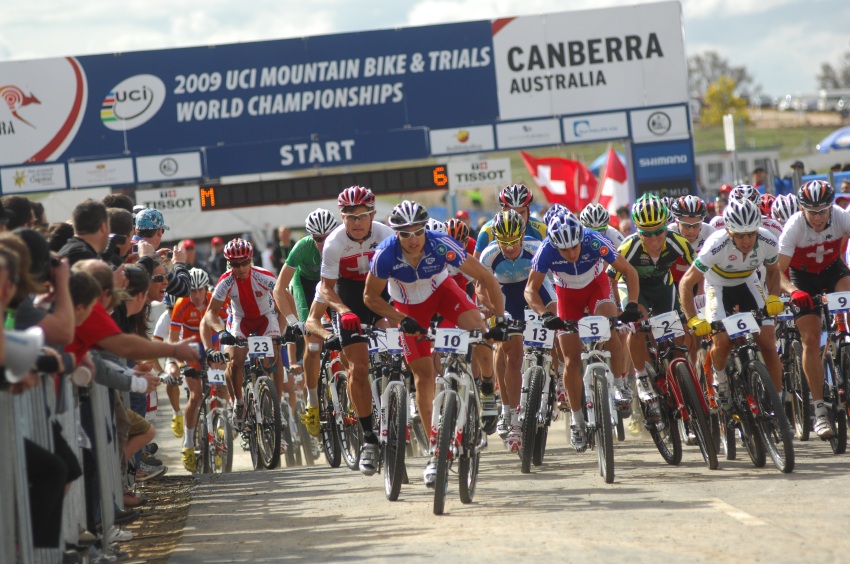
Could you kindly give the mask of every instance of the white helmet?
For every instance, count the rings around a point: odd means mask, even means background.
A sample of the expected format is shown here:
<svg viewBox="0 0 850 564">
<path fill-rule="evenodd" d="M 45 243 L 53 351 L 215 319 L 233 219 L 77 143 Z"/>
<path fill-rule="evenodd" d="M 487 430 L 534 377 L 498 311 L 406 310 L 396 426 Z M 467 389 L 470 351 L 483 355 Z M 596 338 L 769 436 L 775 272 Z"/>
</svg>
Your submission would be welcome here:
<svg viewBox="0 0 850 564">
<path fill-rule="evenodd" d="M 207 272 L 199 268 L 190 268 L 189 273 L 191 280 L 191 288 L 195 290 L 208 287 L 210 283 L 210 280 Z"/>
<path fill-rule="evenodd" d="M 796 196 L 792 194 L 778 196 L 772 205 L 771 210 L 772 217 L 784 225 L 793 214 L 799 211 L 799 205 Z"/>
<path fill-rule="evenodd" d="M 427 230 L 434 231 L 445 234 L 449 234 L 445 223 L 433 218 L 429 218 L 425 226 Z"/>
<path fill-rule="evenodd" d="M 762 220 L 760 211 L 754 203 L 747 199 L 736 199 L 732 198 L 728 203 L 723 213 L 726 229 L 732 233 L 751 233 L 757 231 L 762 224 Z"/>
<path fill-rule="evenodd" d="M 759 200 L 760 194 L 757 189 L 750 185 L 738 185 L 734 187 L 730 193 L 730 201 L 733 199 L 746 199 L 754 203 L 755 203 Z"/>
<path fill-rule="evenodd" d="M 547 236 L 555 248 L 563 250 L 571 248 L 581 244 L 584 234 L 583 226 L 575 216 L 571 215 L 561 215 L 553 217 L 547 227 Z"/>
<path fill-rule="evenodd" d="M 324 235 L 328 233 L 338 226 L 338 222 L 334 214 L 327 210 L 321 208 L 312 212 L 307 216 L 305 224 L 306 231 L 311 235 Z"/>
<path fill-rule="evenodd" d="M 581 224 L 588 228 L 596 230 L 601 230 L 608 227 L 610 220 L 610 214 L 605 207 L 598 203 L 590 203 L 582 211 L 579 216 Z"/>
<path fill-rule="evenodd" d="M 428 213 L 426 208 L 420 204 L 414 201 L 405 200 L 394 207 L 388 218 L 388 223 L 391 228 L 396 229 L 425 224 L 428 219 Z"/>
</svg>

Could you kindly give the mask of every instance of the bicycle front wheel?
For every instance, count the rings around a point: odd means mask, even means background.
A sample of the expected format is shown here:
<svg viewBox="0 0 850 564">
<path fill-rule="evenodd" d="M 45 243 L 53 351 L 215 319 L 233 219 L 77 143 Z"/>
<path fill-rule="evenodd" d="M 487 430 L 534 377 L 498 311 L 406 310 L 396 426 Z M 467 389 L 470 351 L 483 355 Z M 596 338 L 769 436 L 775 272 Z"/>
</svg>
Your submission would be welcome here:
<svg viewBox="0 0 850 564">
<path fill-rule="evenodd" d="M 479 445 L 483 437 L 484 430 L 481 423 L 478 405 L 476 400 L 477 390 L 473 390 L 469 395 L 466 421 L 463 430 L 463 451 L 460 455 L 458 469 L 460 498 L 463 504 L 472 503 L 476 488 L 480 457 Z"/>
<path fill-rule="evenodd" d="M 791 400 L 791 411 L 793 415 L 793 422 L 797 435 L 801 441 L 808 441 L 810 437 L 812 414 L 812 405 L 810 399 L 810 389 L 802 367 L 802 347 L 800 342 L 796 340 L 791 343 L 790 349 L 789 378 L 790 388 L 785 390 L 785 394 L 790 394 Z"/>
<path fill-rule="evenodd" d="M 390 391 L 387 409 L 387 441 L 383 448 L 384 460 L 385 491 L 387 499 L 391 501 L 397 501 L 405 474 L 405 460 L 408 401 L 406 389 L 402 386 L 394 385 Z"/>
<path fill-rule="evenodd" d="M 210 472 L 210 456 L 211 442 L 208 437 L 207 420 L 207 409 L 205 401 L 202 401 L 198 412 L 198 417 L 193 431 L 194 435 L 194 450 L 196 462 L 196 469 L 195 473 L 204 474 Z"/>
<path fill-rule="evenodd" d="M 255 436 L 257 443 L 259 458 L 262 467 L 266 469 L 273 469 L 279 465 L 281 456 L 280 448 L 281 436 L 281 415 L 279 405 L 277 401 L 277 393 L 273 381 L 267 376 L 258 378 L 257 385 L 258 393 L 255 407 L 260 420 L 255 424 Z"/>
<path fill-rule="evenodd" d="M 700 396 L 701 392 L 696 387 L 690 373 L 684 364 L 679 363 L 674 367 L 675 375 L 678 381 L 689 417 L 689 428 L 695 435 L 704 460 L 710 470 L 718 469 L 718 459 L 714 441 L 711 435 L 707 415 L 703 409 L 703 401 Z"/>
<path fill-rule="evenodd" d="M 529 473 L 531 468 L 534 448 L 538 425 L 538 415 L 542 393 L 543 382 L 545 378 L 545 374 L 543 368 L 539 366 L 532 366 L 527 371 L 522 380 L 529 382 L 525 397 L 525 403 L 521 407 L 523 415 L 521 426 L 522 441 L 520 449 L 521 473 Z"/>
<path fill-rule="evenodd" d="M 662 457 L 669 465 L 677 465 L 681 462 L 682 454 L 682 448 L 681 439 L 678 427 L 672 414 L 673 409 L 668 401 L 668 396 L 658 394 L 657 400 L 659 404 L 660 421 L 660 425 L 649 423 L 648 428 L 653 441 Z M 655 382 L 654 374 L 650 372 L 650 381 Z"/>
<path fill-rule="evenodd" d="M 455 393 L 447 392 L 443 397 L 437 435 L 437 446 L 435 454 L 437 470 L 434 496 L 433 511 L 434 515 L 443 515 L 445 503 L 448 486 L 449 468 L 453 453 L 452 445 L 455 432 L 457 412 L 457 397 Z"/>
<path fill-rule="evenodd" d="M 212 473 L 229 473 L 232 471 L 233 449 L 233 443 L 232 426 L 225 412 L 222 408 L 213 409 L 212 422 L 209 430 L 212 435 L 211 442 L 212 449 L 210 453 L 210 469 Z"/>
<path fill-rule="evenodd" d="M 829 364 L 829 368 L 832 372 L 831 377 L 827 372 L 827 368 L 825 365 L 824 376 L 824 392 L 823 396 L 828 415 L 829 420 L 832 427 L 833 435 L 829 440 L 830 445 L 834 454 L 842 454 L 846 452 L 847 440 L 846 417 L 846 411 L 839 393 L 837 382 L 839 381 L 840 375 L 837 371 L 836 363 L 830 357 Z M 842 350 L 842 360 L 845 360 L 844 355 Z M 831 381 L 832 385 L 827 384 Z"/>
<path fill-rule="evenodd" d="M 766 367 L 759 360 L 749 363 L 748 370 L 749 381 L 753 396 L 758 407 L 756 422 L 767 452 L 778 470 L 784 473 L 789 473 L 793 471 L 795 463 L 795 459 L 791 429 L 784 410 L 784 405 L 780 400 Z"/>
<path fill-rule="evenodd" d="M 338 408 L 342 416 L 343 424 L 339 434 L 342 454 L 343 459 L 347 467 L 352 470 L 359 470 L 359 453 L 362 440 L 362 430 L 358 419 L 354 410 L 354 407 L 349 398 L 346 378 L 340 377 L 337 381 L 337 392 L 339 400 L 339 404 Z"/>
<path fill-rule="evenodd" d="M 600 474 L 606 483 L 613 483 L 614 475 L 613 438 L 610 401 L 606 373 L 599 368 L 593 371 L 593 400 L 596 418 L 596 444 Z"/>
<path fill-rule="evenodd" d="M 321 429 L 320 434 L 323 451 L 330 467 L 335 468 L 339 467 L 341 462 L 341 449 L 340 444 L 339 431 L 334 413 L 331 391 L 328 385 L 328 381 L 323 377 L 318 388 L 319 392 L 319 412 Z"/>
</svg>

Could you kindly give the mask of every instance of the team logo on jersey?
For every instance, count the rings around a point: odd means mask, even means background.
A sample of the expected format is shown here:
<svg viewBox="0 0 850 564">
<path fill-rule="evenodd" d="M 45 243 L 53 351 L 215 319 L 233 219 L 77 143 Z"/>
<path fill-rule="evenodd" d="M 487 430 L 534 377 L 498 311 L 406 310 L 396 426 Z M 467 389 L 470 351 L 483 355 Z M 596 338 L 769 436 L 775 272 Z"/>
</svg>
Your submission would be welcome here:
<svg viewBox="0 0 850 564">
<path fill-rule="evenodd" d="M 258 291 L 255 291 L 255 296 L 258 297 L 262 297 L 262 292 Z"/>
<path fill-rule="evenodd" d="M 448 251 L 446 254 L 446 259 L 449 261 L 451 261 L 455 259 L 456 257 L 456 253 L 453 251 Z"/>
<path fill-rule="evenodd" d="M 430 265 L 434 263 L 437 260 L 433 257 L 429 257 L 425 259 L 426 263 L 426 264 Z"/>
<path fill-rule="evenodd" d="M 436 248 L 437 253 L 441 255 L 445 255 L 447 251 L 447 247 L 443 244 L 439 244 Z"/>
<path fill-rule="evenodd" d="M 594 251 L 595 250 L 599 249 L 601 245 L 599 241 L 595 240 L 594 239 L 591 243 L 591 247 Z"/>
<path fill-rule="evenodd" d="M 733 261 L 738 259 L 737 255 L 732 254 L 728 256 L 728 259 Z"/>
<path fill-rule="evenodd" d="M 599 252 L 601 256 L 607 256 L 609 250 L 607 246 L 602 246 Z"/>
</svg>

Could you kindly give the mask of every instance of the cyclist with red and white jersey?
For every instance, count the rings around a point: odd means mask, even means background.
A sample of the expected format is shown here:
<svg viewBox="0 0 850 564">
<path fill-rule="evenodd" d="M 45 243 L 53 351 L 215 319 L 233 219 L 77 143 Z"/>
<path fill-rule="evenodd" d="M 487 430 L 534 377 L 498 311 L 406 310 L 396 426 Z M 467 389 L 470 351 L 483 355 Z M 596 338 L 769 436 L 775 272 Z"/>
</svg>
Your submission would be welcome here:
<svg viewBox="0 0 850 564">
<path fill-rule="evenodd" d="M 371 310 L 397 324 L 404 335 L 403 348 L 406 361 L 414 376 L 417 393 L 416 400 L 423 421 L 430 422 L 435 391 L 435 369 L 431 355 L 431 341 L 420 338 L 427 333 L 427 328 L 434 313 L 438 313 L 451 323 L 465 330 L 481 330 L 483 336 L 492 338 L 487 325 L 475 305 L 449 275 L 447 266 L 451 265 L 480 282 L 481 288 L 496 309 L 492 324 L 501 328 L 503 337 L 507 335 L 507 323 L 504 317 L 504 301 L 496 278 L 461 246 L 454 238 L 439 232 L 427 230 L 428 213 L 424 206 L 412 201 L 404 201 L 395 207 L 389 217 L 389 223 L 396 235 L 383 241 L 373 256 L 364 294 L 364 301 Z M 366 443 L 361 451 L 361 470 L 364 457 L 377 466 L 378 445 Z M 426 465 L 424 480 L 427 487 L 434 487 L 436 480 L 436 460 L 432 457 Z M 432 427 L 430 431 L 430 447 L 432 456 L 436 447 L 437 429 Z M 394 304 L 394 308 L 384 296 L 387 287 Z"/>
<path fill-rule="evenodd" d="M 340 338 L 344 357 L 347 362 L 347 368 L 350 397 L 364 434 L 364 440 L 360 454 L 360 470 L 366 475 L 373 475 L 377 470 L 378 461 L 377 452 L 378 438 L 373 434 L 372 399 L 368 375 L 369 367 L 368 340 L 362 333 L 361 322 L 372 326 L 381 320 L 382 316 L 374 312 L 366 305 L 363 297 L 370 261 L 380 243 L 393 236 L 393 230 L 382 223 L 374 221 L 375 209 L 375 197 L 370 189 L 358 186 L 352 186 L 342 191 L 337 199 L 343 223 L 332 231 L 325 241 L 322 253 L 321 278 L 322 298 L 329 308 L 336 312 L 335 329 Z"/>
<path fill-rule="evenodd" d="M 250 242 L 239 238 L 229 241 L 223 250 L 230 269 L 221 276 L 213 291 L 211 299 L 203 319 L 201 335 L 205 348 L 212 349 L 212 329 L 221 327 L 219 313 L 226 300 L 230 298 L 229 315 L 226 330 L 238 339 L 253 336 L 281 336 L 278 314 L 273 295 L 276 279 L 273 273 L 252 265 L 253 247 Z M 244 399 L 242 395 L 243 368 L 247 354 L 247 347 L 230 346 L 231 357 L 226 369 L 226 374 L 235 396 L 234 426 L 240 431 L 244 418 Z M 279 402 L 284 389 L 282 362 L 276 362 L 274 380 Z M 221 367 L 221 355 L 211 354 L 209 358 L 211 367 Z M 291 378 L 287 385 L 294 413 L 294 391 Z"/>
<path fill-rule="evenodd" d="M 704 201 L 697 196 L 687 195 L 674 200 L 670 208 L 674 221 L 667 226 L 668 231 L 679 234 L 685 238 L 691 246 L 695 255 L 698 254 L 708 237 L 717 230 L 704 221 L 707 214 L 707 207 Z M 690 266 L 681 256 L 673 265 L 670 272 L 676 285 Z"/>
<path fill-rule="evenodd" d="M 800 310 L 793 315 L 801 338 L 803 353 L 803 368 L 808 381 L 815 409 L 815 431 L 822 440 L 830 439 L 834 434 L 823 398 L 823 368 L 820 349 L 822 330 L 819 308 L 813 303 L 812 296 L 816 294 L 850 290 L 850 270 L 842 259 L 841 250 L 845 238 L 850 237 L 850 214 L 834 204 L 835 191 L 831 185 L 825 181 L 815 180 L 804 183 L 799 189 L 797 196 L 801 212 L 793 215 L 787 222 L 779 241 L 779 265 L 782 272 L 789 268 L 790 282 L 785 289 L 790 292 L 792 301 Z M 844 316 L 840 314 L 837 318 L 840 330 L 842 323 L 846 327 Z"/>
<path fill-rule="evenodd" d="M 733 188 L 729 196 L 729 200 L 738 199 L 747 199 L 757 206 L 758 209 L 761 196 L 757 189 L 750 185 L 738 185 Z M 774 237 L 779 238 L 782 231 L 782 225 L 775 220 L 766 215 L 763 210 L 760 210 L 762 217 L 762 227 L 766 228 Z M 724 228 L 725 224 L 725 220 L 723 215 L 719 215 L 711 219 L 710 225 L 718 229 Z"/>
<path fill-rule="evenodd" d="M 534 255 L 524 295 L 529 307 L 541 316 L 544 327 L 553 330 L 565 329 L 564 320 L 577 321 L 585 316 L 586 308 L 591 314 L 613 318 L 618 314 L 605 266 L 609 264 L 626 278 L 628 303 L 620 320 L 633 323 L 641 317 L 638 305 L 639 285 L 637 271 L 618 252 L 611 241 L 602 235 L 584 227 L 574 215 L 563 214 L 552 217 L 547 227 L 547 237 Z M 559 334 L 559 342 L 565 358 L 564 379 L 571 409 L 570 435 L 572 447 L 581 452 L 587 448 L 587 431 L 582 408 L 581 353 L 583 349 L 577 333 Z M 558 315 L 548 312 L 539 292 L 549 271 L 555 274 Z M 615 375 L 624 374 L 625 356 L 620 338 L 607 340 L 606 347 L 611 353 L 612 370 Z M 624 393 L 626 383 L 620 376 L 617 382 L 619 393 Z"/>
</svg>

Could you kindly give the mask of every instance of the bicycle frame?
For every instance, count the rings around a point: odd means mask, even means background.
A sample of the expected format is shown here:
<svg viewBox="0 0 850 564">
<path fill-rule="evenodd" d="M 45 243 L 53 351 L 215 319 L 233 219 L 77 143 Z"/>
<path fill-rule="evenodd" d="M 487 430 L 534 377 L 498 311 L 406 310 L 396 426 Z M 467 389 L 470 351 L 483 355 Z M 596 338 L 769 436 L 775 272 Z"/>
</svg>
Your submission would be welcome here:
<svg viewBox="0 0 850 564">
<path fill-rule="evenodd" d="M 467 417 L 469 392 L 474 389 L 475 385 L 472 375 L 468 369 L 466 364 L 470 355 L 468 352 L 462 355 L 457 353 L 442 353 L 443 375 L 438 375 L 436 379 L 436 388 L 437 392 L 434 399 L 431 426 L 432 430 L 438 428 L 440 420 L 440 406 L 446 394 L 456 394 L 458 401 L 458 410 L 455 424 L 452 454 L 456 458 L 462 441 L 463 429 Z M 479 413 L 481 409 L 479 394 L 474 394 Z M 470 349 L 480 343 L 480 339 L 476 341 L 470 339 Z M 477 453 L 485 446 L 479 443 L 476 447 Z"/>
<path fill-rule="evenodd" d="M 551 379 L 552 356 L 548 350 L 541 347 L 526 347 L 526 349 L 523 357 L 522 372 L 523 379 L 520 406 L 526 406 L 527 391 L 530 384 L 527 376 L 529 368 L 536 366 L 542 367 L 545 375 L 542 388 L 544 398 L 550 393 Z M 536 416 L 538 426 L 545 424 L 546 413 L 548 409 L 548 402 L 541 401 Z M 524 421 L 525 417 L 530 415 L 520 411 L 520 421 Z"/>
<path fill-rule="evenodd" d="M 609 394 L 608 394 L 611 411 L 611 424 L 616 427 L 618 420 L 617 409 L 614 400 L 614 376 L 610 368 L 611 352 L 598 348 L 598 343 L 584 343 L 584 350 L 581 354 L 582 363 L 584 367 L 583 378 L 586 400 L 587 420 L 588 430 L 596 429 L 596 420 L 595 407 L 592 400 L 593 396 L 593 384 L 592 379 L 594 370 L 599 369 L 605 371 Z"/>
</svg>

